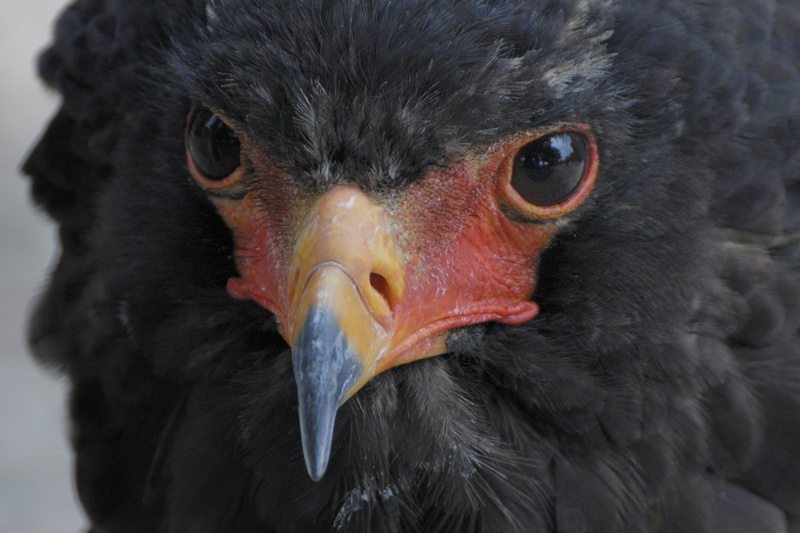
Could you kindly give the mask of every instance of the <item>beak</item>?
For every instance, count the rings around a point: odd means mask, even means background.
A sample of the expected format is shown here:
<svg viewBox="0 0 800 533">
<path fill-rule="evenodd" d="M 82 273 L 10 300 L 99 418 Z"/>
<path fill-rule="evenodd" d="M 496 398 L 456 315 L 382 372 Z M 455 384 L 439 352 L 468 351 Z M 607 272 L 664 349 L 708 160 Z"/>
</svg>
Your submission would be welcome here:
<svg viewBox="0 0 800 533">
<path fill-rule="evenodd" d="M 298 390 L 300 425 L 306 466 L 312 479 L 319 480 L 325 472 L 330 454 L 335 415 L 339 406 L 375 375 L 389 366 L 408 341 L 408 327 L 398 327 L 396 308 L 404 300 L 405 280 L 404 258 L 391 235 L 391 223 L 383 208 L 369 200 L 360 190 L 349 185 L 330 190 L 312 209 L 304 224 L 289 271 L 289 315 L 283 333 L 293 348 L 293 365 Z M 440 340 L 411 347 L 416 359 L 445 352 L 444 340 Z"/>
<path fill-rule="evenodd" d="M 329 459 L 336 411 L 345 398 L 364 372 L 362 357 L 354 350 L 342 329 L 335 311 L 328 306 L 320 305 L 309 308 L 294 345 L 293 363 L 298 392 L 300 426 L 303 451 L 307 469 L 311 478 L 317 482 L 324 475 Z"/>
</svg>

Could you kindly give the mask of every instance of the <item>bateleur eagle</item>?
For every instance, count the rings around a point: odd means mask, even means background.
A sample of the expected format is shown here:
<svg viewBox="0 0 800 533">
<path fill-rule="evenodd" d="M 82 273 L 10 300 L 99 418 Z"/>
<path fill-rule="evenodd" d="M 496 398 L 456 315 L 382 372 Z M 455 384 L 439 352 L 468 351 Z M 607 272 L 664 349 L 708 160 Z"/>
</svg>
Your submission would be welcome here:
<svg viewBox="0 0 800 533">
<path fill-rule="evenodd" d="M 77 488 L 94 533 L 327 532 L 799 532 L 800 514 L 800 6 L 795 0 L 77 0 L 58 18 L 54 44 L 40 57 L 40 74 L 62 97 L 60 108 L 25 164 L 34 197 L 60 227 L 60 257 L 31 322 L 30 340 L 37 357 L 68 375 Z"/>
</svg>

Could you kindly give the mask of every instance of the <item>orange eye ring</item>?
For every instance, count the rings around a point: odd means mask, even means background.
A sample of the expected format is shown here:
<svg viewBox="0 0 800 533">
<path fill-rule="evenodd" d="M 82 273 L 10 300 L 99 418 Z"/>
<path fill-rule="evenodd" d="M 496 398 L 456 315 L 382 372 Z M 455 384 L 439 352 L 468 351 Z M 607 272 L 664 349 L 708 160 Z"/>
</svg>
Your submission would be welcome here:
<svg viewBox="0 0 800 533">
<path fill-rule="evenodd" d="M 497 169 L 498 180 L 497 197 L 501 205 L 531 220 L 549 220 L 561 217 L 571 212 L 581 205 L 593 188 L 599 167 L 599 153 L 596 141 L 588 126 L 583 123 L 574 126 L 553 130 L 522 135 L 504 143 L 502 150 L 504 156 Z M 563 143 L 565 138 L 580 138 L 583 142 L 579 153 L 573 157 L 579 157 L 582 165 L 578 170 L 577 183 L 572 187 L 567 185 L 562 199 L 547 205 L 538 205 L 526 199 L 513 184 L 515 173 L 519 174 L 520 163 L 519 158 L 522 151 L 540 140 L 546 140 L 552 138 Z M 546 163 L 537 162 L 540 168 L 547 169 Z M 569 149 L 568 157 L 572 152 L 572 148 Z M 573 168 L 569 172 L 576 172 Z"/>
</svg>

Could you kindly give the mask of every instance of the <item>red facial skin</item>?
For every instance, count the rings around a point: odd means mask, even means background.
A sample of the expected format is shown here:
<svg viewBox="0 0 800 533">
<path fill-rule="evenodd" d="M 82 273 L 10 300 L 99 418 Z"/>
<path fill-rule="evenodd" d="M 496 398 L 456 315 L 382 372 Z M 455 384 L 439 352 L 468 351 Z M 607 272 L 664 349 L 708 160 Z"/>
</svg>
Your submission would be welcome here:
<svg viewBox="0 0 800 533">
<path fill-rule="evenodd" d="M 585 178 L 574 194 L 559 205 L 543 207 L 527 204 L 510 185 L 514 157 L 519 148 L 546 132 L 524 134 L 501 141 L 444 169 L 432 170 L 407 189 L 387 198 L 370 197 L 353 185 L 339 185 L 317 198 L 307 197 L 281 168 L 243 135 L 242 166 L 227 179 L 213 182 L 202 177 L 188 155 L 192 172 L 200 184 L 212 192 L 246 190 L 243 199 L 213 198 L 221 215 L 233 232 L 239 276 L 228 281 L 228 292 L 236 298 L 251 299 L 273 312 L 279 321 L 281 334 L 291 346 L 310 306 L 322 301 L 335 307 L 344 331 L 364 361 L 364 376 L 348 395 L 386 368 L 446 352 L 447 333 L 454 328 L 489 321 L 519 324 L 534 318 L 540 308 L 529 299 L 536 285 L 538 259 L 565 217 L 583 203 L 593 187 L 598 168 L 597 146 L 587 126 L 580 125 L 558 130 L 581 132 L 588 141 L 589 151 Z"/>
</svg>

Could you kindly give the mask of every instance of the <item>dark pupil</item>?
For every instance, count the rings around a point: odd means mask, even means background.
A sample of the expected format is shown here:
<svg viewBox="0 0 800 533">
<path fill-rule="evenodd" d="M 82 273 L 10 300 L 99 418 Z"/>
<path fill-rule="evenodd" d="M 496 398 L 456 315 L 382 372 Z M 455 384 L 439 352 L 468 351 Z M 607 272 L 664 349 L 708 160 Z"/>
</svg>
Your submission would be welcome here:
<svg viewBox="0 0 800 533">
<path fill-rule="evenodd" d="M 240 141 L 236 135 L 218 116 L 207 109 L 199 109 L 192 118 L 188 139 L 190 153 L 198 169 L 207 179 L 220 180 L 226 177 L 240 166 Z"/>
<path fill-rule="evenodd" d="M 551 206 L 560 204 L 569 198 L 576 190 L 582 182 L 586 167 L 587 143 L 581 135 L 573 133 L 559 133 L 542 137 L 531 142 L 520 149 L 515 158 L 511 184 L 520 196 L 528 202 L 537 206 Z"/>
</svg>

